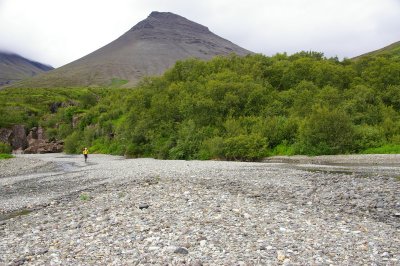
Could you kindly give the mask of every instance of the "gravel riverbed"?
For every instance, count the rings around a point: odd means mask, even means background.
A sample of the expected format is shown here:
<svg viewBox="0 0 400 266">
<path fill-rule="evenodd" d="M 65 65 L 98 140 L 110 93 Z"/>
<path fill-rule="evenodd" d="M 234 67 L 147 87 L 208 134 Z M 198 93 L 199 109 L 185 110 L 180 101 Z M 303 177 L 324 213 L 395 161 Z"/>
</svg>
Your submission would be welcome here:
<svg viewBox="0 0 400 266">
<path fill-rule="evenodd" d="M 377 155 L 302 157 L 275 157 L 260 163 L 211 161 L 168 161 L 149 159 L 126 159 L 117 156 L 91 155 L 87 164 L 82 157 L 62 154 L 20 155 L 16 158 L 0 161 L 0 265 L 256 265 L 400 265 L 400 155 Z"/>
</svg>

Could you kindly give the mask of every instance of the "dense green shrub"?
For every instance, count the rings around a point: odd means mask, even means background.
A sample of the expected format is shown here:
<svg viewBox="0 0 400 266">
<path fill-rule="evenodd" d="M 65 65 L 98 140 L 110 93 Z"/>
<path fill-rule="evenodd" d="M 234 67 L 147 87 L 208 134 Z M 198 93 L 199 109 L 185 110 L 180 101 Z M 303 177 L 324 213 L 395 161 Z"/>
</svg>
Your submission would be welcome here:
<svg viewBox="0 0 400 266">
<path fill-rule="evenodd" d="M 266 139 L 259 135 L 252 134 L 250 135 L 239 135 L 234 137 L 230 137 L 224 140 L 224 157 L 229 160 L 242 160 L 249 161 L 258 160 L 267 156 L 268 154 L 268 148 L 267 150 L 268 144 Z"/>
<path fill-rule="evenodd" d="M 82 149 L 83 151 L 84 146 L 81 140 L 81 132 L 75 131 L 65 139 L 64 144 L 64 152 L 72 154 L 77 153 L 81 153 Z"/>
<path fill-rule="evenodd" d="M 0 142 L 0 154 L 10 154 L 12 152 L 12 148 L 8 143 Z"/>
<path fill-rule="evenodd" d="M 370 148 L 374 148 L 379 147 L 384 144 L 386 143 L 385 139 L 384 132 L 382 128 L 378 126 L 362 125 L 355 127 L 355 137 L 354 144 L 357 149 L 362 151 L 363 150 Z"/>
<path fill-rule="evenodd" d="M 300 130 L 300 141 L 303 145 L 302 150 L 303 153 L 316 155 L 321 154 L 336 154 L 350 152 L 354 151 L 354 141 L 355 137 L 354 128 L 348 115 L 340 109 L 329 110 L 328 108 L 320 107 L 316 107 L 309 118 L 304 123 Z"/>
</svg>

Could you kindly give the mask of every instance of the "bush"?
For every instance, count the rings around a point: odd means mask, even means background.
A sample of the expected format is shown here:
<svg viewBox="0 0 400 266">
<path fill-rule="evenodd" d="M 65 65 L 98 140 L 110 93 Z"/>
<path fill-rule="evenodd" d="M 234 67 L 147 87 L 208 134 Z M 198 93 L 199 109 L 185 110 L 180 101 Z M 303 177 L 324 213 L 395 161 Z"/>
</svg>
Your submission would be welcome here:
<svg viewBox="0 0 400 266">
<path fill-rule="evenodd" d="M 281 155 L 285 155 L 289 156 L 291 155 L 295 155 L 295 149 L 293 145 L 289 145 L 287 141 L 283 141 L 283 142 L 275 147 L 270 154 L 270 155 L 274 156 Z"/>
<path fill-rule="evenodd" d="M 65 139 L 64 146 L 64 150 L 66 153 L 75 154 L 80 153 L 83 148 L 83 146 L 81 143 L 81 139 L 80 135 L 81 133 L 77 131 L 75 131 Z"/>
<path fill-rule="evenodd" d="M 202 133 L 198 129 L 194 121 L 192 120 L 188 120 L 183 123 L 182 122 L 178 131 L 178 139 L 175 146 L 170 149 L 169 154 L 170 159 L 195 159 L 199 149 L 201 143 Z"/>
<path fill-rule="evenodd" d="M 355 129 L 355 146 L 356 146 L 358 150 L 364 150 L 369 148 L 373 148 L 381 146 L 385 141 L 385 139 L 384 130 L 379 127 L 375 126 L 363 125 L 361 126 L 357 126 Z"/>
<path fill-rule="evenodd" d="M 3 159 L 7 159 L 14 158 L 14 156 L 10 154 L 1 154 L 0 152 L 0 160 Z"/>
<path fill-rule="evenodd" d="M 124 155 L 129 158 L 136 158 L 140 156 L 142 152 L 142 151 L 139 146 L 133 143 L 130 143 L 126 148 Z"/>
<path fill-rule="evenodd" d="M 254 135 L 241 135 L 229 138 L 224 141 L 224 155 L 226 159 L 231 160 L 236 160 L 253 161 L 261 159 L 267 156 L 267 150 L 268 144 L 265 138 L 262 138 L 261 136 L 253 134 Z"/>
<path fill-rule="evenodd" d="M 224 139 L 218 136 L 213 138 L 205 140 L 202 144 L 199 153 L 201 159 L 223 159 L 224 157 Z"/>
<path fill-rule="evenodd" d="M 307 154 L 311 155 L 332 154 L 347 153 L 352 151 L 354 147 L 354 129 L 350 119 L 347 114 L 339 109 L 331 110 L 319 107 L 314 109 L 309 119 L 306 120 L 300 131 L 300 144 L 298 148 L 300 148 L 299 153 Z"/>
<path fill-rule="evenodd" d="M 364 154 L 400 154 L 400 145 L 391 144 L 387 144 L 380 147 L 372 148 L 367 149 L 362 152 Z"/>
<path fill-rule="evenodd" d="M 0 142 L 0 154 L 11 154 L 12 150 L 12 147 L 8 144 L 3 142 Z"/>
</svg>

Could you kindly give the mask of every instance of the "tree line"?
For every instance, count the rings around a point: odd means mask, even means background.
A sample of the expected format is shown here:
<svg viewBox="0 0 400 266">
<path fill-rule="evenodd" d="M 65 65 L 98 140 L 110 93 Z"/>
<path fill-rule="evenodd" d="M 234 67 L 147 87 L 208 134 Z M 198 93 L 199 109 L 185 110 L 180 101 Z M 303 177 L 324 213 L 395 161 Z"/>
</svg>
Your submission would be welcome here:
<svg viewBox="0 0 400 266">
<path fill-rule="evenodd" d="M 209 61 L 190 59 L 178 62 L 161 77 L 146 78 L 134 89 L 84 89 L 80 94 L 74 89 L 75 103 L 58 108 L 57 112 L 40 114 L 37 123 L 45 127 L 51 137 L 65 140 L 65 152 L 76 153 L 84 146 L 89 146 L 92 152 L 126 155 L 130 157 L 150 157 L 166 159 L 201 159 L 256 160 L 272 155 L 306 154 L 310 155 L 373 152 L 400 152 L 400 60 L 387 54 L 354 60 L 323 57 L 323 53 L 311 52 L 301 52 L 293 55 L 280 54 L 270 57 L 258 54 L 241 57 L 233 55 L 226 57 L 217 57 Z"/>
</svg>

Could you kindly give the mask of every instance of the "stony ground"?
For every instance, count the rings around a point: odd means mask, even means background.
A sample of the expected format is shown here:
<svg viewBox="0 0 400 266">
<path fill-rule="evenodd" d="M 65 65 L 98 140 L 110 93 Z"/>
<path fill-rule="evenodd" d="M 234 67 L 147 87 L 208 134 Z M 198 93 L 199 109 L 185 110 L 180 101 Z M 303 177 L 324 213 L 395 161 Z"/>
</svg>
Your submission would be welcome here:
<svg viewBox="0 0 400 266">
<path fill-rule="evenodd" d="M 22 155 L 15 159 L 0 161 L 0 265 L 257 265 L 400 265 L 400 155 L 376 156 L 296 157 L 279 157 L 260 163 L 205 161 L 164 161 L 149 159 L 125 159 L 113 156 L 91 155 L 87 164 L 81 157 L 59 154 L 43 155 Z"/>
</svg>

